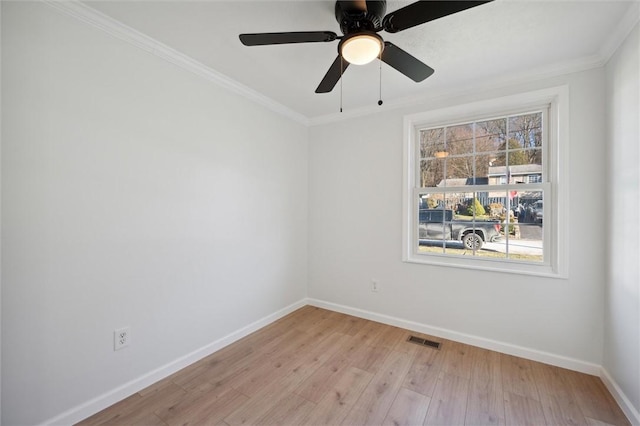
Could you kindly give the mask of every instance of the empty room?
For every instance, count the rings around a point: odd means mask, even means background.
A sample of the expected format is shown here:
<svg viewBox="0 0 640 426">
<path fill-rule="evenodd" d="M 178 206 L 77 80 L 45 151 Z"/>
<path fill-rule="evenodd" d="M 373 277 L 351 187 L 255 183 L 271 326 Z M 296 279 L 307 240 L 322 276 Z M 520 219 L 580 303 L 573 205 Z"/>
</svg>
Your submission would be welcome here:
<svg viewBox="0 0 640 426">
<path fill-rule="evenodd" d="M 0 205 L 1 310 L 0 417 L 1 425 L 359 425 L 559 425 L 640 425 L 640 2 L 612 0 L 554 1 L 522 0 L 469 1 L 191 0 L 1 0 L 0 5 L 1 80 Z"/>
</svg>

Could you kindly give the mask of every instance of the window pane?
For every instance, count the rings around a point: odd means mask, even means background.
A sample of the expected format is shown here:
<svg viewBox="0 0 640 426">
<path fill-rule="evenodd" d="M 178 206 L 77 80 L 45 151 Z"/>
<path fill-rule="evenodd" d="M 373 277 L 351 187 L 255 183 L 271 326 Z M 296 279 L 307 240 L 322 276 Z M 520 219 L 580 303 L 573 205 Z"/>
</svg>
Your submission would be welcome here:
<svg viewBox="0 0 640 426">
<path fill-rule="evenodd" d="M 525 260 L 535 262 L 543 262 L 543 247 L 542 243 L 543 237 L 543 191 L 519 191 L 511 193 L 511 209 L 513 216 L 509 221 L 509 227 L 503 220 L 503 225 L 504 229 L 509 229 L 509 234 L 506 239 L 505 243 L 510 259 Z"/>
<path fill-rule="evenodd" d="M 524 260 L 532 262 L 543 262 L 543 247 L 542 242 L 543 228 L 542 224 L 521 224 L 517 223 L 510 226 L 511 235 L 508 241 L 508 254 L 509 259 L 520 260 Z M 505 239 L 505 245 L 507 242 Z"/>
<path fill-rule="evenodd" d="M 543 263 L 543 194 L 539 186 L 532 190 L 525 189 L 544 182 L 543 169 L 542 112 L 535 112 L 470 123 L 465 123 L 420 131 L 419 185 L 424 191 L 419 197 L 417 244 L 419 253 L 472 257 L 521 262 Z M 500 189 L 499 185 L 512 185 L 507 189 Z M 450 192 L 461 187 L 462 192 Z"/>
<path fill-rule="evenodd" d="M 509 142 L 513 141 L 521 148 L 538 148 L 542 147 L 542 113 L 534 113 L 509 117 Z"/>
<path fill-rule="evenodd" d="M 519 197 L 518 198 L 519 203 L 518 205 L 521 209 L 521 217 L 519 217 L 519 223 L 543 223 L 543 195 L 541 191 L 532 191 L 530 192 L 518 192 Z"/>
<path fill-rule="evenodd" d="M 446 184 L 448 187 L 459 186 L 473 185 L 474 169 L 474 157 L 471 155 L 468 156 L 454 157 L 447 157 L 447 179 Z"/>
<path fill-rule="evenodd" d="M 446 150 L 449 156 L 464 155 L 468 155 L 473 154 L 473 124 L 464 124 L 462 125 L 452 126 L 446 128 Z"/>
<path fill-rule="evenodd" d="M 542 182 L 542 175 L 540 174 L 531 174 L 527 176 L 527 183 L 538 183 Z"/>
<path fill-rule="evenodd" d="M 542 168 L 542 149 L 540 148 L 535 148 L 537 149 L 533 149 L 527 150 L 528 159 L 528 163 L 531 164 L 535 164 L 540 165 L 540 168 Z"/>
<path fill-rule="evenodd" d="M 476 175 L 475 184 L 480 185 L 484 185 L 491 184 L 489 177 L 489 168 L 492 163 L 494 156 L 491 154 L 480 154 L 475 156 L 475 165 Z"/>
<path fill-rule="evenodd" d="M 520 261 L 543 262 L 543 251 L 542 238 L 543 234 L 542 191 L 521 192 L 515 191 L 496 191 L 490 192 L 436 193 L 421 196 L 419 200 L 419 237 L 418 246 L 421 253 L 437 253 L 464 256 L 475 256 L 493 259 L 507 259 Z"/>
<path fill-rule="evenodd" d="M 506 118 L 500 118 L 502 119 L 490 120 L 476 123 L 476 152 L 495 152 L 499 151 L 503 148 L 506 137 Z"/>
<path fill-rule="evenodd" d="M 445 173 L 445 159 L 432 159 L 428 160 L 420 160 L 420 183 L 421 187 L 433 187 L 440 186 L 443 184 Z"/>
<path fill-rule="evenodd" d="M 444 128 L 438 128 L 434 129 L 429 129 L 421 131 L 420 136 L 421 139 L 420 144 L 420 157 L 423 158 L 431 157 L 435 157 L 437 152 L 445 152 L 444 132 Z"/>
<path fill-rule="evenodd" d="M 444 194 L 430 194 L 426 196 L 419 197 L 418 210 L 418 248 L 419 252 L 442 253 L 446 243 L 445 239 L 440 236 L 444 234 L 445 211 L 443 208 L 445 201 Z"/>
<path fill-rule="evenodd" d="M 528 154 L 526 150 L 518 149 L 511 149 L 511 147 L 506 155 L 507 157 L 507 165 L 510 166 L 526 165 L 529 164 L 528 158 Z"/>
</svg>

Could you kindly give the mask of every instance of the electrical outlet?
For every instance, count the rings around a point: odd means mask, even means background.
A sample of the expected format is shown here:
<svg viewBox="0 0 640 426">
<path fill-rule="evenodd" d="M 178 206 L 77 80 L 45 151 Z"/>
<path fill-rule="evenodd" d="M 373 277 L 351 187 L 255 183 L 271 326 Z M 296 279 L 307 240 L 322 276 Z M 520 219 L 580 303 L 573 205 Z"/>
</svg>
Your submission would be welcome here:
<svg viewBox="0 0 640 426">
<path fill-rule="evenodd" d="M 128 346 L 129 346 L 131 337 L 131 332 L 129 326 L 121 328 L 114 330 L 114 351 L 116 351 Z"/>
<path fill-rule="evenodd" d="M 378 292 L 379 288 L 379 284 L 377 280 L 371 280 L 371 291 L 374 292 Z"/>
</svg>

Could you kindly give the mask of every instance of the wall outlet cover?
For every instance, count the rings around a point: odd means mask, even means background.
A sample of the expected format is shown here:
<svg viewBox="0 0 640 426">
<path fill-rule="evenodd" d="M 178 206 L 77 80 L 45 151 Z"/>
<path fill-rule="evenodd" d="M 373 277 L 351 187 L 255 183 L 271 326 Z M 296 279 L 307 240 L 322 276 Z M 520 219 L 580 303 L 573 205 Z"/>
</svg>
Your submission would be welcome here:
<svg viewBox="0 0 640 426">
<path fill-rule="evenodd" d="M 130 327 L 124 327 L 114 330 L 114 351 L 116 351 L 128 346 L 129 346 L 130 342 L 131 334 Z"/>
</svg>

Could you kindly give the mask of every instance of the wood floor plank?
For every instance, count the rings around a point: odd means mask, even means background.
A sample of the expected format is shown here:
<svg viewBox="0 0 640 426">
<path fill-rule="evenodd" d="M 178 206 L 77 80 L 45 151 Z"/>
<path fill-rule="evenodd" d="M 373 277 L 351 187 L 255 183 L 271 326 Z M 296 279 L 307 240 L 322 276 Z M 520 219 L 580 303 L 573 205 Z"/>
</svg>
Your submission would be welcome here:
<svg viewBox="0 0 640 426">
<path fill-rule="evenodd" d="M 203 424 L 211 424 L 220 421 L 227 415 L 236 409 L 249 398 L 229 386 L 215 387 L 212 384 L 210 389 L 199 392 L 190 392 L 188 396 L 176 404 L 168 407 L 163 407 L 154 413 L 169 426 L 187 426 Z"/>
<path fill-rule="evenodd" d="M 501 425 L 505 424 L 505 414 L 501 367 L 499 354 L 493 351 L 478 349 L 474 358 L 470 384 L 465 423 L 468 425 Z"/>
<path fill-rule="evenodd" d="M 370 372 L 374 374 L 378 372 L 384 361 L 390 353 L 391 350 L 383 348 L 374 348 L 367 346 L 361 346 L 359 350 L 351 357 L 351 366 Z"/>
<path fill-rule="evenodd" d="M 315 404 L 298 395 L 293 393 L 289 393 L 275 406 L 256 421 L 256 424 L 261 425 L 298 425 L 306 418 L 309 412 L 315 408 Z"/>
<path fill-rule="evenodd" d="M 563 369 L 556 367 L 539 363 L 533 363 L 533 369 L 536 380 L 536 384 L 541 403 L 547 422 L 554 425 L 582 425 L 586 424 L 586 420 L 579 407 L 572 391 L 571 387 L 563 377 L 566 373 Z"/>
<path fill-rule="evenodd" d="M 244 373 L 245 370 L 255 368 L 261 361 L 275 353 L 281 353 L 284 348 L 289 348 L 289 344 L 294 344 L 300 339 L 306 337 L 305 333 L 296 329 L 284 329 L 280 327 L 280 334 L 274 335 L 272 339 L 266 341 L 256 336 L 255 340 L 242 340 L 233 345 L 232 349 L 217 352 L 209 356 L 200 362 L 196 363 L 193 368 L 184 369 L 174 375 L 173 382 L 179 385 L 188 391 L 195 388 L 204 383 L 216 383 Z"/>
<path fill-rule="evenodd" d="M 424 424 L 427 425 L 462 425 L 465 423 L 466 409 L 469 390 L 469 379 L 456 375 L 441 371 L 432 397 Z"/>
<path fill-rule="evenodd" d="M 99 412 L 77 423 L 78 426 L 94 426 L 107 424 L 111 421 L 120 417 L 127 409 L 126 407 L 130 406 L 136 403 L 136 401 L 142 398 L 138 393 L 136 393 L 120 401 L 106 409 Z"/>
<path fill-rule="evenodd" d="M 336 384 L 323 397 L 309 414 L 302 424 L 317 425 L 336 425 L 341 423 L 360 397 L 364 390 L 373 378 L 373 374 L 363 370 L 353 367 L 349 367 L 344 373 Z"/>
<path fill-rule="evenodd" d="M 472 373 L 475 354 L 480 349 L 461 343 L 447 340 L 443 342 L 441 351 L 443 352 L 443 356 L 441 369 L 447 373 L 456 375 L 470 379 Z"/>
<path fill-rule="evenodd" d="M 253 362 L 249 365 L 239 374 L 234 377 L 230 382 L 233 387 L 242 393 L 249 396 L 254 396 L 263 388 L 273 382 L 284 377 L 289 373 L 290 367 L 294 366 L 300 357 L 304 356 L 307 350 L 311 350 L 313 344 L 317 343 L 314 336 L 298 331 L 301 335 L 285 343 L 281 354 L 261 357 L 260 362 Z"/>
<path fill-rule="evenodd" d="M 566 378 L 573 394 L 582 413 L 586 417 L 607 423 L 627 425 L 630 424 L 615 401 L 602 382 L 600 378 L 571 371 L 566 371 Z"/>
<path fill-rule="evenodd" d="M 156 424 L 165 424 L 155 415 L 155 411 L 174 405 L 178 403 L 188 395 L 180 386 L 173 384 L 161 388 L 143 397 L 138 394 L 136 394 L 116 404 L 109 409 L 99 413 L 79 423 L 84 426 L 95 425 L 113 425 Z"/>
<path fill-rule="evenodd" d="M 385 426 L 403 426 L 422 425 L 425 419 L 430 402 L 430 398 L 421 394 L 405 388 L 401 388 L 390 408 L 382 424 Z"/>
<path fill-rule="evenodd" d="M 506 421 L 508 425 L 538 426 L 548 424 L 545 417 L 541 404 L 538 400 L 522 396 L 521 395 L 509 392 L 505 392 L 505 407 Z"/>
<path fill-rule="evenodd" d="M 302 329 L 307 333 L 313 335 L 322 335 L 326 332 L 332 332 L 331 327 L 333 324 L 333 320 L 338 314 L 334 312 L 318 308 L 308 320 L 304 322 Z"/>
<path fill-rule="evenodd" d="M 492 389 L 484 383 L 472 381 L 470 386 L 465 419 L 465 424 L 470 426 L 491 425 L 502 425 L 506 424 L 505 404 L 503 394 Z"/>
<path fill-rule="evenodd" d="M 508 392 L 539 401 L 539 397 L 535 377 L 533 373 L 533 361 L 528 360 L 505 354 L 500 354 L 503 379 L 503 387 L 505 392 Z"/>
<path fill-rule="evenodd" d="M 385 418 L 389 409 L 395 398 L 398 392 L 412 361 L 412 355 L 404 353 L 391 351 L 384 363 L 368 385 L 359 399 L 357 404 L 349 413 L 342 424 L 351 425 L 364 425 L 381 424 Z"/>
<path fill-rule="evenodd" d="M 384 329 L 384 325 L 376 322 L 371 321 L 367 321 L 365 324 L 353 337 L 356 340 L 362 345 L 366 345 L 371 346 L 370 344 Z"/>
<path fill-rule="evenodd" d="M 284 398 L 297 387 L 325 362 L 330 358 L 339 347 L 344 337 L 343 335 L 334 334 L 320 341 L 316 347 L 296 360 L 295 365 L 289 366 L 287 375 L 280 379 L 269 384 L 263 388 L 253 397 L 223 420 L 231 425 L 253 424 L 274 406 L 281 403 Z"/>
<path fill-rule="evenodd" d="M 346 335 L 353 336 L 357 334 L 364 327 L 368 321 L 361 318 L 359 318 L 349 315 L 344 315 L 335 325 L 335 332 L 341 333 Z"/>
<path fill-rule="evenodd" d="M 367 343 L 369 346 L 385 348 L 395 350 L 396 345 L 401 348 L 396 352 L 403 352 L 412 351 L 416 348 L 411 345 L 405 345 L 407 333 L 406 330 L 391 326 L 384 325 L 379 333 Z"/>
<path fill-rule="evenodd" d="M 403 387 L 409 389 L 427 396 L 432 396 L 438 379 L 441 368 L 441 361 L 444 356 L 440 350 L 425 347 L 416 352 L 411 366 L 407 374 L 403 383 Z"/>
<path fill-rule="evenodd" d="M 496 352 L 480 348 L 476 348 L 472 366 L 471 379 L 476 382 L 486 384 L 492 391 L 499 392 L 503 392 L 503 379 L 500 354 Z"/>
<path fill-rule="evenodd" d="M 323 364 L 308 378 L 297 388 L 295 392 L 304 398 L 315 403 L 319 402 L 328 391 L 337 383 L 344 372 L 352 363 L 353 359 L 359 355 L 359 351 L 365 350 L 346 335 L 345 336 L 344 342 L 338 351 Z"/>
<path fill-rule="evenodd" d="M 332 425 L 421 424 L 472 425 L 550 424 L 630 425 L 622 411 L 599 378 L 442 339 L 438 339 L 390 326 L 311 306 L 306 306 L 288 315 L 84 420 L 81 425 L 138 425 L 161 426 L 182 425 L 233 426 L 243 424 Z M 410 343 L 405 340 L 411 334 L 442 342 L 441 351 Z"/>
<path fill-rule="evenodd" d="M 612 424 L 604 422 L 594 419 L 587 417 L 586 418 L 586 425 L 591 426 L 613 426 Z"/>
</svg>

